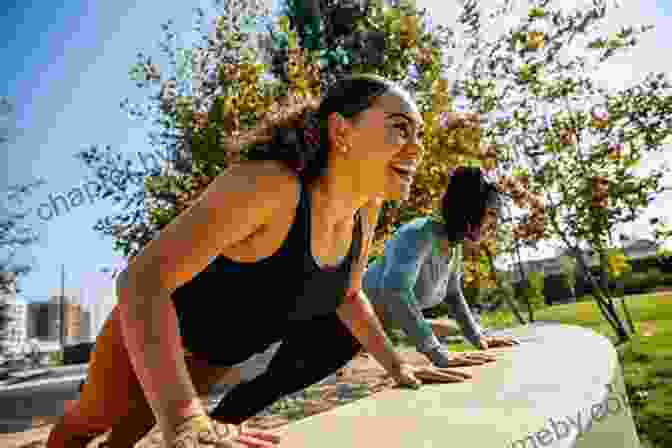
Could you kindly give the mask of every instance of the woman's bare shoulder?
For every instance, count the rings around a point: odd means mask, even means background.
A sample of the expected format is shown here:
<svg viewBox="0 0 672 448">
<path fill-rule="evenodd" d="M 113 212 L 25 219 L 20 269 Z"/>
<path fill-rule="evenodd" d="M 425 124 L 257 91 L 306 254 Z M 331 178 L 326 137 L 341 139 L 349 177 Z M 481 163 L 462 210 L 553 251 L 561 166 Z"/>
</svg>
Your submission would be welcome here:
<svg viewBox="0 0 672 448">
<path fill-rule="evenodd" d="M 222 253 L 229 247 L 243 240 L 273 219 L 277 211 L 286 208 L 286 203 L 295 203 L 298 187 L 297 175 L 278 161 L 245 161 L 230 167 L 215 178 L 202 194 L 199 199 L 161 231 L 157 239 L 150 242 L 132 264 L 129 274 L 142 273 L 143 281 L 150 283 L 158 282 L 163 287 L 171 290 L 189 280 L 194 274 L 203 270 L 212 258 Z"/>
</svg>

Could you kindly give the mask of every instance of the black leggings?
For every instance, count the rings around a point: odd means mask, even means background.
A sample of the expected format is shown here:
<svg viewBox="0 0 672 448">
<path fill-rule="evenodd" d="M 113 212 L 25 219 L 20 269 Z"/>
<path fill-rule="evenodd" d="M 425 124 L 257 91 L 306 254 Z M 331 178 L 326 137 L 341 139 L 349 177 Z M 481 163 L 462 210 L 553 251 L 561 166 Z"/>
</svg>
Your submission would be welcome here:
<svg viewBox="0 0 672 448">
<path fill-rule="evenodd" d="M 211 415 L 213 419 L 223 422 L 239 424 L 258 413 L 282 397 L 301 390 L 322 380 L 346 365 L 360 350 L 362 346 L 334 312 L 324 316 L 294 324 L 289 335 L 282 339 L 282 343 L 263 374 L 248 382 L 240 384 L 222 399 Z"/>
</svg>

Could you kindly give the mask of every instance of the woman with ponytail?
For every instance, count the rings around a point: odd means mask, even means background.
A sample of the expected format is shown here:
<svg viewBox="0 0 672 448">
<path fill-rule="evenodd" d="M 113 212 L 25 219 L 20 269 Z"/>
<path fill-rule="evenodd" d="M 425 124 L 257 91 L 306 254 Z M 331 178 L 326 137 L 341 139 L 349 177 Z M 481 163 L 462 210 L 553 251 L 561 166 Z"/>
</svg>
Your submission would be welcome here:
<svg viewBox="0 0 672 448">
<path fill-rule="evenodd" d="M 306 107 L 271 121 L 246 152 L 248 159 L 219 175 L 192 206 L 170 223 L 130 263 L 117 279 L 118 306 L 112 312 L 97 340 L 80 398 L 69 408 L 50 434 L 47 447 L 84 447 L 93 438 L 114 427 L 108 441 L 109 448 L 132 447 L 157 421 L 167 447 L 259 447 L 276 445 L 279 440 L 267 433 L 242 430 L 238 426 L 282 397 L 319 382 L 347 364 L 362 348 L 373 355 L 400 384 L 418 388 L 422 381 L 461 382 L 471 376 L 457 370 L 405 364 L 392 347 L 360 286 L 379 209 L 377 198 L 403 200 L 407 197 L 422 150 L 423 119 L 408 93 L 382 78 L 361 75 L 337 81 L 318 105 Z M 281 341 L 280 347 L 265 372 L 248 382 L 237 385 L 208 416 L 199 396 L 231 372 L 227 369 Z"/>
<path fill-rule="evenodd" d="M 480 238 L 482 228 L 494 225 L 498 210 L 497 189 L 487 181 L 479 168 L 459 167 L 452 173 L 440 204 L 440 218 L 420 217 L 402 225 L 386 243 L 382 259 L 369 266 L 364 277 L 364 289 L 384 327 L 400 326 L 413 342 L 419 352 L 425 354 L 437 367 L 451 367 L 480 364 L 495 360 L 493 356 L 482 352 L 462 354 L 449 352 L 439 341 L 434 332 L 446 332 L 446 326 L 442 322 L 425 319 L 421 311 L 435 306 L 444 301 L 456 319 L 469 342 L 479 349 L 512 345 L 516 342 L 512 338 L 491 336 L 477 324 L 464 298 L 461 285 L 462 269 L 462 246 L 465 241 L 476 243 Z"/>
</svg>

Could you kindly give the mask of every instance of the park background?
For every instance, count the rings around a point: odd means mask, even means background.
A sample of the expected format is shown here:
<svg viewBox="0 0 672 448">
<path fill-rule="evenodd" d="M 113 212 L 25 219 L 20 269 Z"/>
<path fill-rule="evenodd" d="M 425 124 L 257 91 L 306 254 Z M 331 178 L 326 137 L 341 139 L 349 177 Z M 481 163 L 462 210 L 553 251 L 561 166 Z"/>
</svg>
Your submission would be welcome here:
<svg viewBox="0 0 672 448">
<path fill-rule="evenodd" d="M 30 301 L 39 301 L 61 292 L 61 265 L 65 265 L 65 284 L 75 295 L 82 285 L 92 289 L 108 284 L 109 276 L 97 274 L 102 267 L 124 265 L 124 258 L 112 251 L 112 238 L 104 238 L 92 229 L 97 219 L 112 213 L 114 207 L 109 200 L 88 200 L 67 212 L 61 204 L 58 215 L 43 220 L 37 213 L 41 204 L 52 204 L 50 200 L 94 179 L 90 170 L 73 154 L 92 145 L 109 145 L 139 163 L 139 152 L 147 157 L 154 151 L 147 138 L 149 127 L 146 122 L 131 120 L 118 106 L 123 97 L 141 103 L 146 99 L 129 78 L 128 71 L 139 51 L 152 55 L 160 65 L 165 62 L 157 48 L 161 24 L 171 20 L 186 45 L 196 34 L 190 32 L 194 8 L 201 7 L 212 13 L 212 2 L 122 2 L 38 2 L 5 3 L 6 12 L 0 17 L 0 55 L 7 64 L 1 73 L 0 96 L 8 97 L 15 106 L 16 131 L 0 153 L 5 169 L 0 177 L 0 192 L 9 185 L 29 183 L 40 177 L 46 181 L 27 200 L 20 210 L 30 211 L 29 223 L 39 233 L 40 241 L 19 253 L 20 260 L 34 263 L 33 271 L 19 280 L 22 297 Z M 649 71 L 671 72 L 672 59 L 662 56 L 670 53 L 672 38 L 672 4 L 661 0 L 646 0 L 634 2 L 622 2 L 621 8 L 610 12 L 609 28 L 617 29 L 621 24 L 648 23 L 656 25 L 655 30 L 643 36 L 640 45 L 633 54 L 615 57 L 606 64 L 599 77 L 611 86 L 625 87 L 638 81 Z M 661 196 L 651 205 L 646 217 L 622 230 L 635 238 L 649 236 L 648 217 L 672 213 L 665 205 L 670 196 Z M 450 25 L 455 23 L 457 9 L 451 2 L 420 0 L 417 7 L 427 7 L 434 21 Z M 539 251 L 526 251 L 523 258 L 543 258 L 555 253 L 551 246 Z M 643 165 L 642 169 L 660 163 L 658 156 Z M 483 1 L 486 8 L 495 2 Z M 571 8 L 571 0 L 562 6 Z"/>
</svg>

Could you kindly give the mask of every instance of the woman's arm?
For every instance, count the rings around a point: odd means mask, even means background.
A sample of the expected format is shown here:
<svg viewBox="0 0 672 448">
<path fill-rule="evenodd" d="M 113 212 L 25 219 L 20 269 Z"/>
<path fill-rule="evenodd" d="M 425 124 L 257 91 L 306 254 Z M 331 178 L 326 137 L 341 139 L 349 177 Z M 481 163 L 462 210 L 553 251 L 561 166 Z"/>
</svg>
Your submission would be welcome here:
<svg viewBox="0 0 672 448">
<path fill-rule="evenodd" d="M 391 253 L 385 255 L 389 262 L 381 276 L 382 294 L 381 305 L 389 318 L 399 325 L 414 344 L 419 351 L 425 353 L 440 345 L 430 325 L 424 317 L 415 295 L 415 289 L 421 267 L 427 260 L 432 250 L 432 239 L 430 234 L 424 228 L 411 228 L 402 233 L 397 234 L 395 244 L 390 246 Z"/>
<path fill-rule="evenodd" d="M 454 259 L 451 264 L 456 267 L 454 272 L 450 278 L 450 282 L 447 286 L 447 293 L 444 302 L 448 307 L 458 323 L 464 335 L 470 343 L 476 347 L 481 347 L 481 339 L 484 335 L 484 331 L 475 320 L 464 296 L 462 288 L 462 275 L 463 257 L 462 244 L 456 247 L 457 252 Z"/>
<path fill-rule="evenodd" d="M 239 165 L 218 176 L 195 203 L 161 231 L 158 237 L 149 243 L 118 278 L 117 287 L 123 337 L 133 367 L 164 434 L 165 440 L 172 440 L 174 428 L 188 417 L 199 414 L 205 414 L 188 373 L 180 338 L 175 310 L 169 296 L 172 292 L 206 267 L 213 257 L 225 252 L 226 248 L 248 236 L 271 219 L 276 210 L 295 200 L 297 185 L 294 176 L 277 162 L 253 162 Z"/>
<path fill-rule="evenodd" d="M 390 373 L 398 373 L 403 363 L 385 332 L 369 301 L 362 290 L 362 282 L 370 247 L 378 219 L 381 201 L 376 200 L 361 209 L 362 229 L 362 246 L 359 257 L 353 264 L 351 279 L 351 287 L 346 296 L 344 301 L 337 309 L 338 316 L 369 353 Z"/>
<path fill-rule="evenodd" d="M 484 331 L 475 320 L 464 296 L 461 285 L 461 273 L 459 272 L 452 276 L 451 282 L 448 286 L 448 291 L 444 303 L 448 306 L 459 325 L 464 335 L 469 342 L 476 347 L 481 347 L 480 339 L 484 335 Z"/>
</svg>

